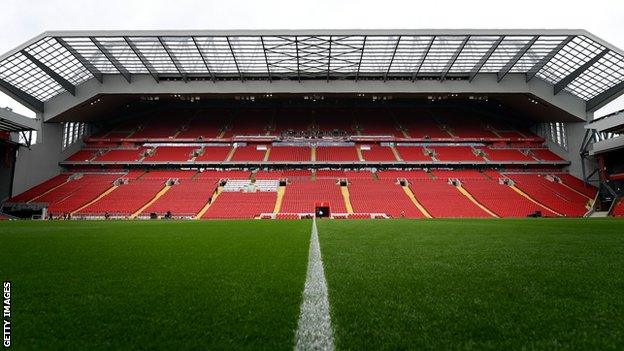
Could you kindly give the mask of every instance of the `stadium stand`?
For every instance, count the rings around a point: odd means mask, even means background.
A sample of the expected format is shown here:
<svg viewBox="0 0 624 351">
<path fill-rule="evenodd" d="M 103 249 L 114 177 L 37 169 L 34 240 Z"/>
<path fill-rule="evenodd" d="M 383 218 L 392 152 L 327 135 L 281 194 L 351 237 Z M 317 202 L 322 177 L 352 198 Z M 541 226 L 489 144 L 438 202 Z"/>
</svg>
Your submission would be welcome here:
<svg viewBox="0 0 624 351">
<path fill-rule="evenodd" d="M 268 159 L 270 161 L 288 161 L 299 162 L 310 161 L 311 151 L 309 147 L 305 146 L 296 147 L 284 146 L 274 146 L 270 148 L 270 153 Z"/>
<path fill-rule="evenodd" d="M 164 188 L 165 184 L 162 180 L 149 180 L 137 179 L 128 181 L 128 183 L 120 186 L 109 194 L 98 201 L 78 211 L 76 215 L 104 216 L 105 213 L 109 213 L 111 216 L 128 217 L 133 214 L 155 197 L 158 192 Z"/>
<path fill-rule="evenodd" d="M 161 216 L 165 214 L 170 211 L 174 218 L 191 218 L 199 212 L 207 202 L 214 192 L 216 187 L 216 181 L 206 180 L 195 180 L 185 179 L 170 187 L 172 188 L 156 201 L 142 211 L 142 216 L 147 216 L 153 212 Z"/>
<path fill-rule="evenodd" d="M 612 216 L 619 217 L 624 217 L 624 198 L 620 198 L 616 203 L 613 208 L 611 214 Z"/>
<path fill-rule="evenodd" d="M 321 146 L 316 148 L 316 161 L 357 161 L 359 160 L 355 146 Z"/>
<path fill-rule="evenodd" d="M 363 146 L 360 147 L 364 160 L 369 161 L 397 161 L 390 147 L 373 145 L 367 145 L 368 149 L 362 148 Z"/>
<path fill-rule="evenodd" d="M 240 219 L 244 218 L 251 219 L 259 216 L 263 213 L 269 213 L 273 211 L 277 196 L 276 192 L 259 192 L 222 192 L 208 209 L 202 218 L 219 219 Z"/>
</svg>

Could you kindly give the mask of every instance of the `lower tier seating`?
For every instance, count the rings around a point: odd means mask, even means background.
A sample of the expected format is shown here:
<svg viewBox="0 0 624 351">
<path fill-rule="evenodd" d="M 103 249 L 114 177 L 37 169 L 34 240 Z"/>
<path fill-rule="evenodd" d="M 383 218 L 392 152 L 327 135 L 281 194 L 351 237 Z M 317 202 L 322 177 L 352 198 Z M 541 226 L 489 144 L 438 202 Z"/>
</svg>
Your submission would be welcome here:
<svg viewBox="0 0 624 351">
<path fill-rule="evenodd" d="M 355 213 L 384 213 L 393 218 L 421 218 L 425 216 L 421 213 L 414 204 L 405 193 L 403 189 L 392 180 L 369 180 L 357 179 L 350 181 L 348 187 L 351 204 Z"/>
<path fill-rule="evenodd" d="M 191 217 L 196 215 L 206 204 L 214 192 L 216 187 L 216 182 L 212 181 L 183 179 L 177 184 L 173 185 L 167 192 L 143 211 L 142 215 L 148 215 L 151 213 L 156 213 L 161 216 L 170 211 L 174 217 Z"/>
<path fill-rule="evenodd" d="M 546 177 L 540 174 L 506 174 L 506 176 L 513 180 L 516 184 L 515 185 L 534 199 L 557 212 L 566 216 L 583 216 L 587 211 L 586 205 L 589 200 L 584 196 L 579 194 L 559 183 L 554 181 L 547 180 Z"/>
<path fill-rule="evenodd" d="M 541 211 L 544 216 L 553 217 L 558 215 L 524 197 L 516 192 L 510 186 L 503 184 L 499 184 L 498 180 L 466 180 L 462 182 L 462 186 L 480 203 L 500 217 L 524 217 L 537 211 Z"/>
<path fill-rule="evenodd" d="M 36 198 L 40 196 L 50 190 L 66 182 L 71 174 L 64 173 L 56 176 L 40 184 L 35 186 L 20 194 L 9 199 L 8 202 L 19 203 L 23 203 L 31 201 Z"/>
<path fill-rule="evenodd" d="M 222 192 L 215 200 L 202 217 L 205 219 L 249 219 L 254 218 L 263 213 L 269 213 L 273 212 L 277 196 L 277 192 Z"/>
<path fill-rule="evenodd" d="M 117 216 L 128 216 L 139 210 L 143 206 L 149 202 L 166 184 L 161 180 L 146 180 L 139 179 L 135 180 L 130 180 L 128 184 L 122 185 L 103 198 L 76 213 L 79 215 L 104 215 L 107 211 L 110 215 Z"/>
<path fill-rule="evenodd" d="M 314 213 L 314 207 L 317 202 L 330 202 L 330 209 L 332 213 L 347 213 L 340 188 L 337 184 L 336 180 L 324 179 L 318 179 L 314 181 L 297 179 L 287 185 L 281 208 L 281 213 Z"/>
<path fill-rule="evenodd" d="M 363 155 L 364 160 L 369 161 L 396 161 L 396 158 L 390 147 L 386 147 L 374 145 L 370 145 L 370 150 L 361 149 L 362 157 Z"/>
<path fill-rule="evenodd" d="M 434 218 L 451 218 L 455 217 L 459 218 L 468 217 L 492 217 L 489 214 L 472 202 L 465 196 L 454 186 L 448 183 L 448 179 L 442 179 L 438 180 L 410 180 L 410 187 L 416 198 Z"/>
</svg>

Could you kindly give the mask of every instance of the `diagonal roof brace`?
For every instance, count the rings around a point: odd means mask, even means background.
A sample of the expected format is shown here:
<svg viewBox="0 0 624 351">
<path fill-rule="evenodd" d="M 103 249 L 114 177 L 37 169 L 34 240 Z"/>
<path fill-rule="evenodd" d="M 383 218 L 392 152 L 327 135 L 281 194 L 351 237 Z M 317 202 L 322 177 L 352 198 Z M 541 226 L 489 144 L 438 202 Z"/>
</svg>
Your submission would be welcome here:
<svg viewBox="0 0 624 351">
<path fill-rule="evenodd" d="M 196 39 L 195 37 L 191 37 L 194 44 L 211 78 L 212 82 L 214 83 L 216 82 L 216 78 L 214 74 L 210 68 L 210 66 L 207 60 L 204 55 L 203 51 L 202 50 L 198 44 Z"/>
<path fill-rule="evenodd" d="M 470 73 L 469 82 L 472 82 L 482 68 L 496 50 L 501 43 L 505 38 L 505 36 L 500 36 L 493 44 L 488 50 L 481 58 L 478 62 L 473 68 Z"/>
<path fill-rule="evenodd" d="M 470 38 L 470 36 L 466 36 L 457 49 L 450 60 L 448 62 L 440 78 L 443 81 L 460 55 Z"/>
<path fill-rule="evenodd" d="M 145 56 L 138 48 L 134 42 L 128 37 L 124 36 L 123 38 L 127 44 L 135 54 L 149 73 L 158 84 L 160 80 L 158 73 L 149 61 Z"/>
<path fill-rule="evenodd" d="M 188 82 L 188 75 L 184 70 L 181 64 L 172 51 L 169 47 L 167 43 L 159 36 L 160 37 L 156 37 L 173 63 L 176 69 L 182 77 L 185 82 Z"/>
<path fill-rule="evenodd" d="M 532 66 L 526 73 L 526 82 L 528 82 L 545 66 L 570 42 L 574 39 L 574 36 L 569 36 L 565 39 L 545 56 L 539 61 Z"/>
<path fill-rule="evenodd" d="M 68 51 L 72 55 L 90 72 L 93 77 L 101 83 L 103 83 L 103 74 L 88 60 L 81 54 L 70 45 L 61 37 L 55 37 L 56 41 Z"/>
<path fill-rule="evenodd" d="M 244 77 L 242 71 L 241 71 L 232 46 L 229 37 L 226 37 L 226 40 L 232 56 L 232 58 L 235 64 L 236 68 L 241 80 L 241 82 L 244 82 Z"/>
<path fill-rule="evenodd" d="M 391 58 L 390 63 L 389 61 L 388 67 L 384 75 L 383 79 L 384 83 L 387 79 L 396 55 L 397 50 L 399 46 L 401 40 L 401 36 L 398 36 Z"/>
<path fill-rule="evenodd" d="M 129 83 L 131 83 L 131 75 L 127 69 L 113 56 L 107 48 L 94 37 L 89 38 L 100 51 L 109 61 L 126 80 Z"/>
<path fill-rule="evenodd" d="M 428 55 L 436 39 L 436 36 L 433 36 L 429 42 L 421 60 L 419 64 L 417 69 L 413 72 L 411 82 L 415 82 L 416 79 Z"/>
<path fill-rule="evenodd" d="M 8 93 L 17 100 L 29 106 L 38 112 L 44 112 L 44 103 L 31 95 L 25 92 L 4 80 L 0 78 L 0 88 Z"/>
<path fill-rule="evenodd" d="M 609 51 L 609 49 L 605 49 L 565 77 L 559 81 L 554 85 L 554 94 L 556 95 L 564 89 L 577 78 L 606 55 Z"/>
<path fill-rule="evenodd" d="M 502 81 L 507 74 L 508 74 L 515 65 L 528 51 L 538 39 L 538 36 L 534 36 L 531 40 L 524 45 L 505 65 L 497 74 L 497 80 L 498 82 Z"/>
<path fill-rule="evenodd" d="M 76 87 L 71 83 L 60 75 L 55 71 L 29 53 L 24 49 L 19 52 L 27 58 L 45 73 L 60 85 L 67 91 L 71 94 L 75 96 L 76 92 Z"/>
</svg>

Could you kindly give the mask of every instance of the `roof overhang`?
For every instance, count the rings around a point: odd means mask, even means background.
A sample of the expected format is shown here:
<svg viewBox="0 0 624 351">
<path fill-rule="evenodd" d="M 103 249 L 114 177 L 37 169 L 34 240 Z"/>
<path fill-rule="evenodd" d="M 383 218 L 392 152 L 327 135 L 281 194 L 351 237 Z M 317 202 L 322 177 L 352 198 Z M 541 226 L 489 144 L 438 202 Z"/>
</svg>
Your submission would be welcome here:
<svg viewBox="0 0 624 351">
<path fill-rule="evenodd" d="M 372 81 L 376 89 L 387 90 L 398 85 L 405 91 L 431 87 L 441 91 L 481 89 L 480 82 L 487 81 L 489 93 L 508 91 L 509 81 L 522 93 L 529 93 L 533 86 L 543 84 L 549 90 L 535 95 L 544 100 L 575 99 L 583 106 L 583 113 L 595 111 L 624 92 L 624 55 L 621 50 L 584 30 L 540 30 L 352 30 L 136 31 L 62 31 L 46 32 L 0 56 L 0 89 L 34 110 L 41 111 L 58 110 L 59 101 L 71 96 L 93 96 L 92 92 L 113 93 L 113 87 L 140 93 L 145 92 L 148 81 L 153 90 L 167 90 L 160 86 L 184 87 L 184 91 L 199 89 L 203 91 L 227 87 L 235 90 L 254 89 L 261 85 L 266 90 L 289 88 L 301 91 L 304 86 L 314 90 L 334 89 L 346 82 L 353 87 L 364 87 L 359 83 Z M 519 80 L 524 80 L 524 88 L 518 89 Z"/>
<path fill-rule="evenodd" d="M 35 119 L 29 118 L 22 115 L 16 113 L 6 108 L 0 108 L 0 131 L 7 132 L 16 132 L 38 130 L 39 128 L 39 121 Z"/>
</svg>

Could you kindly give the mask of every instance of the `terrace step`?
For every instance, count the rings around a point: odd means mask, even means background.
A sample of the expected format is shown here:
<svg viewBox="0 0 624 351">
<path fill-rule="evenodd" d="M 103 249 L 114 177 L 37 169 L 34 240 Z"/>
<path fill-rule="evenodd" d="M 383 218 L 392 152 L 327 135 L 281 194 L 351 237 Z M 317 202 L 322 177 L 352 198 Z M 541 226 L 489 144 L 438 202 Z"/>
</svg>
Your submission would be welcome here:
<svg viewBox="0 0 624 351">
<path fill-rule="evenodd" d="M 273 213 L 276 214 L 280 212 L 283 200 L 286 190 L 286 186 L 279 186 L 277 190 L 277 196 Z"/>
<path fill-rule="evenodd" d="M 217 198 L 221 193 L 223 189 L 224 188 L 220 186 L 215 189 L 215 190 L 212 196 L 211 197 L 212 200 L 210 202 L 206 202 L 206 203 L 202 209 L 196 214 L 195 219 L 201 219 L 203 216 L 207 211 L 211 205 L 215 202 Z"/>
<path fill-rule="evenodd" d="M 398 151 L 394 145 L 391 145 L 390 147 L 394 156 L 397 162 L 398 161 L 403 161 L 403 160 L 400 155 Z"/>
<path fill-rule="evenodd" d="M 493 217 L 497 218 L 501 218 L 479 202 L 464 188 L 460 185 L 457 185 L 456 187 L 458 191 L 466 197 L 473 203 L 487 213 Z"/>
<path fill-rule="evenodd" d="M 137 211 L 134 213 L 128 218 L 133 219 L 134 219 L 139 215 L 147 208 L 150 206 L 171 189 L 171 185 L 165 185 L 155 196 Z"/>
<path fill-rule="evenodd" d="M 514 185 L 509 185 L 512 190 L 513 190 L 520 195 L 524 197 L 528 200 L 543 208 L 552 212 L 559 216 L 563 216 L 562 214 L 549 207 L 546 206 L 534 199 L 523 191 Z"/>
<path fill-rule="evenodd" d="M 100 200 L 115 190 L 120 186 L 118 185 L 113 185 L 113 186 L 105 191 L 96 198 L 86 204 L 75 210 L 71 212 L 72 216 L 82 210 L 86 208 L 96 202 Z"/>
<path fill-rule="evenodd" d="M 434 218 L 416 198 L 414 194 L 407 184 L 401 187 L 405 193 L 410 199 L 412 202 L 418 209 L 426 218 Z"/>
<path fill-rule="evenodd" d="M 350 194 L 347 186 L 342 186 L 340 187 L 341 191 L 341 195 L 342 194 L 346 209 L 348 214 L 352 214 L 354 213 L 352 205 L 350 199 Z"/>
</svg>

